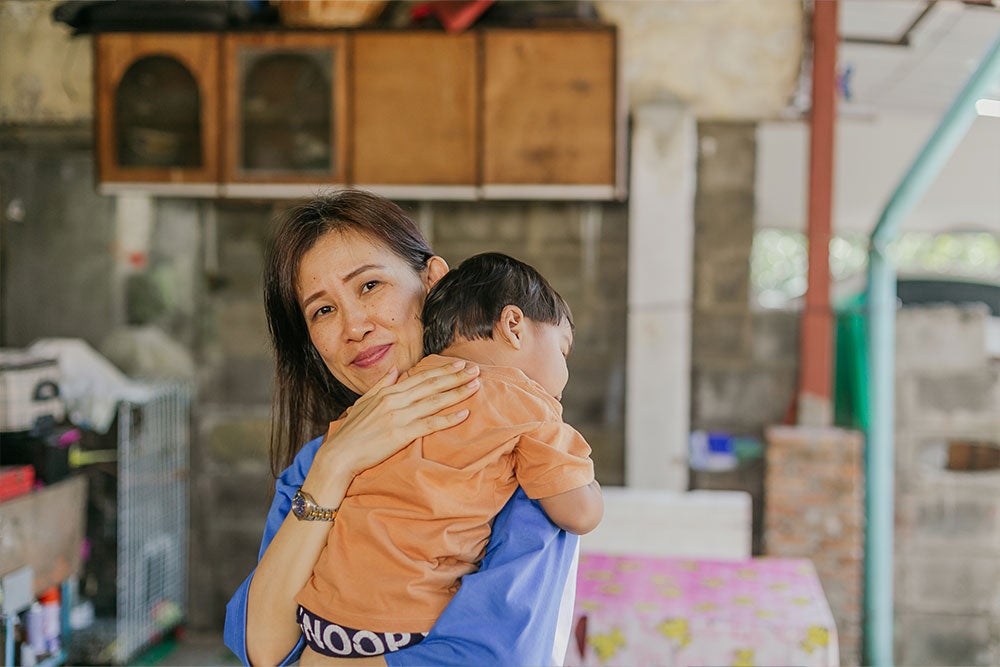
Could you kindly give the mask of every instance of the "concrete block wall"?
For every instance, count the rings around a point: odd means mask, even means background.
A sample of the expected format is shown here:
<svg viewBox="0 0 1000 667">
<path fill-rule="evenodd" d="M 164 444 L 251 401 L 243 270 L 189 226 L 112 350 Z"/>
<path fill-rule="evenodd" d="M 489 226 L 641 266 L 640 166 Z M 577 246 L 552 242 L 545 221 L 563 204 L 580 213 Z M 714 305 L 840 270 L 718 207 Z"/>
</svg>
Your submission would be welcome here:
<svg viewBox="0 0 1000 667">
<path fill-rule="evenodd" d="M 753 312 L 750 301 L 750 258 L 754 232 L 755 123 L 699 122 L 698 186 L 695 201 L 694 306 L 692 325 L 692 429 L 728 430 L 738 434 L 762 436 L 765 426 L 781 422 L 794 396 L 798 341 L 798 313 L 789 312 Z"/>
<path fill-rule="evenodd" d="M 778 426 L 767 429 L 764 525 L 765 554 L 771 556 L 810 558 L 814 563 L 837 626 L 841 665 L 861 665 L 861 640 L 863 597 L 864 522 L 864 439 L 861 433 L 832 428 L 828 429 Z"/>
<path fill-rule="evenodd" d="M 402 204 L 425 227 L 435 250 L 454 266 L 472 254 L 489 250 L 508 253 L 536 267 L 568 302 L 573 313 L 576 328 L 573 354 L 569 358 L 570 379 L 563 396 L 564 418 L 585 436 L 593 449 L 597 477 L 603 484 L 620 485 L 624 483 L 624 433 L 628 243 L 627 206 L 623 203 L 492 202 L 466 203 L 410 203 Z"/>
<path fill-rule="evenodd" d="M 191 625 L 204 628 L 219 627 L 226 598 L 254 564 L 269 493 L 266 454 L 270 399 L 271 363 L 260 300 L 260 262 L 276 207 L 262 203 L 153 198 L 145 205 L 148 240 L 143 267 L 125 266 L 126 271 L 146 270 L 165 291 L 166 310 L 157 323 L 192 355 L 198 369 L 191 479 L 192 505 L 218 507 L 212 517 L 198 511 L 192 515 Z M 42 335 L 80 336 L 96 348 L 125 318 L 120 233 L 135 222 L 121 200 L 96 194 L 89 130 L 77 127 L 3 130 L 0 134 L 0 205 L 4 215 L 5 301 L 0 313 L 4 344 L 23 347 Z M 624 415 L 628 238 L 627 205 L 538 202 L 443 203 L 403 202 L 431 237 L 434 247 L 453 264 L 475 252 L 498 248 L 535 264 L 570 301 L 577 323 L 577 339 L 564 403 L 566 419 L 582 431 L 594 447 L 599 479 L 610 486 L 624 483 Z M 699 296 L 695 319 L 702 318 L 692 345 L 694 372 L 692 426 L 761 434 L 766 424 L 779 422 L 793 393 L 798 319 L 794 313 L 752 313 L 747 303 L 746 277 L 711 280 L 713 287 Z M 720 226 L 702 240 L 695 280 L 719 277 L 711 265 L 734 255 L 725 226 L 735 226 L 740 256 L 748 259 L 752 196 L 739 211 L 712 203 L 713 199 L 732 200 L 731 189 L 748 190 L 752 181 L 752 161 L 747 156 L 727 167 L 727 154 L 752 149 L 751 124 L 703 123 L 703 179 L 699 187 L 699 225 Z M 760 522 L 760 497 L 754 504 L 755 521 Z M 715 254 L 716 242 L 723 243 L 723 255 Z M 710 172 L 732 168 L 738 175 Z M 726 327 L 737 322 L 736 334 Z"/>
<path fill-rule="evenodd" d="M 698 123 L 699 144 L 695 203 L 694 272 L 692 328 L 691 430 L 723 431 L 763 439 L 766 426 L 782 422 L 795 395 L 799 322 L 799 313 L 787 311 L 754 311 L 750 298 L 750 259 L 753 241 L 756 142 L 755 123 L 711 122 Z M 742 467 L 738 474 L 696 473 L 690 479 L 691 488 L 744 490 L 753 497 L 754 553 L 762 551 L 764 465 Z"/>
<path fill-rule="evenodd" d="M 192 569 L 191 622 L 196 627 L 219 628 L 227 598 L 254 566 L 269 497 L 270 480 L 267 463 L 272 365 L 261 302 L 260 269 L 272 218 L 280 207 L 217 201 L 205 213 L 205 285 L 201 308 L 203 325 L 199 349 L 203 364 L 192 499 L 220 509 L 215 514 L 193 514 L 192 562 L 202 564 Z M 626 254 L 627 235 L 624 205 L 527 202 L 462 203 L 401 202 L 404 208 L 421 224 L 436 251 L 452 265 L 477 252 L 496 250 L 513 255 L 537 267 L 571 304 L 578 331 L 569 364 L 571 377 L 563 398 L 565 419 L 585 435 L 593 448 L 598 478 L 605 484 L 622 484 L 623 475 Z"/>
<path fill-rule="evenodd" d="M 164 286 L 166 311 L 157 323 L 195 358 L 198 375 L 191 460 L 191 507 L 213 507 L 213 512 L 191 512 L 190 625 L 195 628 L 221 628 L 225 602 L 255 562 L 271 487 L 267 460 L 272 364 L 261 300 L 261 261 L 278 205 L 255 203 L 156 198 L 128 209 L 146 211 L 144 244 L 144 268 Z M 563 404 L 566 418 L 591 442 L 600 481 L 619 486 L 624 479 L 624 414 L 627 260 L 626 205 L 529 202 L 455 203 L 402 203 L 421 222 L 439 252 L 454 265 L 470 254 L 487 250 L 505 251 L 535 265 L 569 301 L 578 327 Z M 93 192 L 92 156 L 83 144 L 78 154 L 65 151 L 66 131 L 56 131 L 43 140 L 6 137 L 0 144 L 0 201 L 5 212 L 5 303 L 0 314 L 3 345 L 24 347 L 41 336 L 81 336 L 95 348 L 124 321 L 123 261 L 116 210 L 122 202 Z"/>
<path fill-rule="evenodd" d="M 26 346 L 38 337 L 82 336 L 95 345 L 113 325 L 117 313 L 112 291 L 115 258 L 111 251 L 115 237 L 114 202 L 93 192 L 94 170 L 89 134 L 72 128 L 42 133 L 28 131 L 0 132 L 0 233 L 2 282 L 0 289 L 0 338 L 6 346 Z"/>
<path fill-rule="evenodd" d="M 939 306 L 900 309 L 896 325 L 896 523 L 895 548 L 896 662 L 901 665 L 996 665 L 1000 656 L 1000 470 L 962 471 L 948 470 L 948 445 L 965 440 L 1000 447 L 1000 360 L 989 357 L 986 351 L 987 308 Z"/>
<path fill-rule="evenodd" d="M 191 505 L 216 508 L 214 512 L 191 512 L 191 563 L 201 564 L 190 569 L 190 623 L 194 628 L 219 629 L 228 597 L 255 566 L 272 487 L 267 454 L 270 428 L 270 403 L 273 367 L 263 311 L 261 273 L 264 248 L 270 232 L 273 209 L 267 205 L 233 202 L 203 202 L 199 218 L 203 236 L 196 275 L 201 286 L 198 307 L 198 336 L 194 349 L 199 362 L 199 397 L 196 408 L 196 436 L 192 454 Z M 158 208 L 178 205 L 166 199 L 158 201 Z"/>
</svg>

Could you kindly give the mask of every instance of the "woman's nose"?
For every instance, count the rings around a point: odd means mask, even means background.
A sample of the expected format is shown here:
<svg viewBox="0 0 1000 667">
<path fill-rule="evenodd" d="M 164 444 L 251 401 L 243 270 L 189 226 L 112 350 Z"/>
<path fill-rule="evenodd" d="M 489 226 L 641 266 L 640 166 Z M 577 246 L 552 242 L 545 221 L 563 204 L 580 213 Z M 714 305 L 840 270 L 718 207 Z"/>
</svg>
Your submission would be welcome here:
<svg viewBox="0 0 1000 667">
<path fill-rule="evenodd" d="M 366 310 L 363 306 L 357 305 L 344 310 L 344 322 L 345 334 L 348 340 L 360 340 L 370 331 L 375 328 Z"/>
</svg>

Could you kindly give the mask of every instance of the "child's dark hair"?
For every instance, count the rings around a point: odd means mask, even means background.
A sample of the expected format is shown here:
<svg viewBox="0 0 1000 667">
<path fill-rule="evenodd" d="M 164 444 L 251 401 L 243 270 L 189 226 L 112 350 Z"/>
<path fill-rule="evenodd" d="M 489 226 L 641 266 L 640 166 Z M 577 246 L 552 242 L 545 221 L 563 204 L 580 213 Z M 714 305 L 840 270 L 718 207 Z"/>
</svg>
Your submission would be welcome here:
<svg viewBox="0 0 1000 667">
<path fill-rule="evenodd" d="M 456 336 L 468 339 L 492 339 L 493 329 L 506 305 L 515 305 L 521 309 L 526 318 L 541 323 L 558 325 L 565 319 L 573 326 L 571 312 L 566 302 L 537 270 L 525 263 L 501 253 L 483 253 L 471 257 L 449 272 L 430 290 L 423 308 L 422 317 L 424 328 L 424 354 L 437 354 L 451 344 Z"/>
</svg>

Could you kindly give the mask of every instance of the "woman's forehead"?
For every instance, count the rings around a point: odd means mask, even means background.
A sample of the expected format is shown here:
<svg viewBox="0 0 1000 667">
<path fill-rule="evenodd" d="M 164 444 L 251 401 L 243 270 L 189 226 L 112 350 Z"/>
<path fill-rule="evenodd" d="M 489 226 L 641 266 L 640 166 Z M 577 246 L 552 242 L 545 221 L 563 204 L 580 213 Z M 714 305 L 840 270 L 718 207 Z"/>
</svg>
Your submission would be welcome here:
<svg viewBox="0 0 1000 667">
<path fill-rule="evenodd" d="M 333 229 L 321 236 L 304 254 L 297 270 L 296 281 L 299 285 L 310 276 L 314 279 L 322 275 L 335 274 L 341 278 L 357 272 L 359 267 L 376 266 L 394 270 L 412 270 L 408 263 L 396 253 L 382 240 L 362 231 L 351 229 Z"/>
<path fill-rule="evenodd" d="M 390 256 L 398 258 L 397 254 L 382 240 L 366 232 L 350 228 L 340 228 L 331 230 L 317 239 L 313 246 L 305 253 L 324 254 L 330 259 L 343 259 L 348 262 L 353 258 L 368 256 Z"/>
</svg>

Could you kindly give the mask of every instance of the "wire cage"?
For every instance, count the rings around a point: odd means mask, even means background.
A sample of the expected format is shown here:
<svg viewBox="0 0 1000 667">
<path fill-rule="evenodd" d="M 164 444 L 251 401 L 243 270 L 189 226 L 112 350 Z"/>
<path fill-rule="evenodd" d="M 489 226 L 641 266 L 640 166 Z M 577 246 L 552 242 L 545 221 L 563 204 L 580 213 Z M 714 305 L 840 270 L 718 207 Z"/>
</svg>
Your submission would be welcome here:
<svg viewBox="0 0 1000 667">
<path fill-rule="evenodd" d="M 145 648 L 158 641 L 183 622 L 187 611 L 188 489 L 189 471 L 191 386 L 180 383 L 148 383 L 152 396 L 144 402 L 119 402 L 115 423 L 103 446 L 114 444 L 117 462 L 92 471 L 91 494 L 98 499 L 98 509 L 92 509 L 87 532 L 94 548 L 90 565 L 100 573 L 98 620 L 93 626 L 73 635 L 75 649 L 70 656 L 86 664 L 129 664 Z"/>
<path fill-rule="evenodd" d="M 112 662 L 124 665 L 138 651 L 179 623 L 186 613 L 189 455 L 190 443 L 190 390 L 185 384 L 157 385 L 154 398 L 143 404 L 122 402 L 118 414 L 118 556 L 116 638 Z"/>
</svg>

